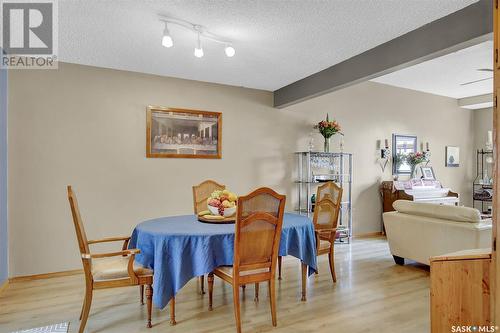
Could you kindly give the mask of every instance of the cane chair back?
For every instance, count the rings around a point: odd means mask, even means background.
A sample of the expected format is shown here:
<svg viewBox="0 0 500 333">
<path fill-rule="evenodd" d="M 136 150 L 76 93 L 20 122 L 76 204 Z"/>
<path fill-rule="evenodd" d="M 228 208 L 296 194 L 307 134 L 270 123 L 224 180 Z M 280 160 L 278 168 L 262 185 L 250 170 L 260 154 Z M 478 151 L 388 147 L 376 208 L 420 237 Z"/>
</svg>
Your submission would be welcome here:
<svg viewBox="0 0 500 333">
<path fill-rule="evenodd" d="M 194 213 L 197 214 L 207 209 L 207 200 L 210 196 L 213 191 L 218 190 L 225 190 L 225 185 L 220 184 L 212 180 L 207 180 L 197 185 L 192 187 L 193 191 L 193 195 Z"/>
<path fill-rule="evenodd" d="M 340 212 L 342 196 L 342 188 L 337 185 L 333 182 L 328 182 L 318 187 L 316 195 L 317 199 L 314 211 L 313 220 L 316 231 L 327 230 L 333 231 L 337 228 L 339 212 Z"/>
<path fill-rule="evenodd" d="M 277 193 L 271 189 L 267 188 L 260 188 L 246 196 L 240 197 L 238 201 L 236 229 L 235 236 L 235 251 L 234 266 L 235 276 L 238 276 L 237 271 L 244 271 L 264 268 L 268 268 L 270 272 L 274 272 L 276 263 L 282 227 L 285 202 L 286 197 Z"/>
</svg>

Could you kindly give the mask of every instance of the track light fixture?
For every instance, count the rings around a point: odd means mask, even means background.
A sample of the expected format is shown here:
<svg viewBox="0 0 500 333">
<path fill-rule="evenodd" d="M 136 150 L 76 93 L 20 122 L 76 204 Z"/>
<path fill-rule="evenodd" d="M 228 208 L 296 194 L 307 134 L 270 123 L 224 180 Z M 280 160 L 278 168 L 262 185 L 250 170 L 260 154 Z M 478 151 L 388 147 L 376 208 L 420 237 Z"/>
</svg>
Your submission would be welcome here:
<svg viewBox="0 0 500 333">
<path fill-rule="evenodd" d="M 169 48 L 173 46 L 173 40 L 171 36 L 170 32 L 168 28 L 168 24 L 174 24 L 189 30 L 196 34 L 196 43 L 194 51 L 194 55 L 198 58 L 204 57 L 204 52 L 202 47 L 202 43 L 201 39 L 209 40 L 220 44 L 224 45 L 224 52 L 227 57 L 233 57 L 235 54 L 235 50 L 231 42 L 216 35 L 210 32 L 205 28 L 203 26 L 191 23 L 183 20 L 160 16 L 160 20 L 165 24 L 164 32 L 163 30 L 162 44 L 164 47 Z"/>
</svg>

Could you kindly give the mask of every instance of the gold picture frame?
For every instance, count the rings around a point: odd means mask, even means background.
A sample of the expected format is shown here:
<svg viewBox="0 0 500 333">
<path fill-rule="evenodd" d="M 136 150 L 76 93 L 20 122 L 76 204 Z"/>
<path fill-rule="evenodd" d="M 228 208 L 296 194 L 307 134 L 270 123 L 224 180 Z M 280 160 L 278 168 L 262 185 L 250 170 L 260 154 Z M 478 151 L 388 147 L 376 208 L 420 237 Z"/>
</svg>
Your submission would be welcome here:
<svg viewBox="0 0 500 333">
<path fill-rule="evenodd" d="M 222 113 L 218 112 L 153 106 L 148 106 L 146 116 L 146 158 L 195 158 L 218 159 L 222 158 Z"/>
</svg>

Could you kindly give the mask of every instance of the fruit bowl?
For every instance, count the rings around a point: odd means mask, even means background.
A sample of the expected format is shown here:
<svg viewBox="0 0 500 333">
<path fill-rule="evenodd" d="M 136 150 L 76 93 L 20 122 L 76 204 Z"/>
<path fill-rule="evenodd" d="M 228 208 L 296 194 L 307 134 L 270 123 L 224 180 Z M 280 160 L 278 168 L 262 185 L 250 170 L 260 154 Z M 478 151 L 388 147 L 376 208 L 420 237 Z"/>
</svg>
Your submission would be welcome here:
<svg viewBox="0 0 500 333">
<path fill-rule="evenodd" d="M 237 196 L 233 193 L 226 189 L 222 190 L 216 190 L 212 192 L 210 196 L 207 200 L 207 205 L 211 215 L 229 217 L 235 214 L 236 210 Z"/>
<path fill-rule="evenodd" d="M 229 217 L 235 214 L 236 210 L 236 207 L 232 207 L 228 208 L 225 208 L 224 211 L 224 217 Z M 218 209 L 218 207 L 208 206 L 208 208 L 212 215 L 220 215 Z"/>
</svg>

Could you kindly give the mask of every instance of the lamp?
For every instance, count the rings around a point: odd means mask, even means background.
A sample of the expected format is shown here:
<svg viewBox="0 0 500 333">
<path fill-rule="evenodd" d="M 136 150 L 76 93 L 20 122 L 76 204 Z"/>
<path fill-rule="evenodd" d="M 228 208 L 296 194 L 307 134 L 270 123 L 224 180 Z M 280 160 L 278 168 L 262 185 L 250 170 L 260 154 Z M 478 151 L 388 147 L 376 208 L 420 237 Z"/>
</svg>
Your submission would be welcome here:
<svg viewBox="0 0 500 333">
<path fill-rule="evenodd" d="M 200 32 L 198 32 L 197 40 L 197 44 L 194 51 L 194 55 L 198 58 L 200 58 L 204 56 L 204 53 L 201 44 L 200 36 Z"/>
<path fill-rule="evenodd" d="M 162 45 L 167 48 L 169 48 L 173 46 L 173 41 L 170 35 L 170 33 L 168 29 L 167 22 L 165 22 L 165 26 L 162 39 Z"/>
<path fill-rule="evenodd" d="M 225 53 L 227 57 L 233 57 L 235 54 L 235 49 L 231 46 L 226 46 L 225 49 Z"/>
</svg>

